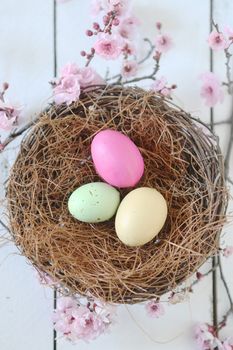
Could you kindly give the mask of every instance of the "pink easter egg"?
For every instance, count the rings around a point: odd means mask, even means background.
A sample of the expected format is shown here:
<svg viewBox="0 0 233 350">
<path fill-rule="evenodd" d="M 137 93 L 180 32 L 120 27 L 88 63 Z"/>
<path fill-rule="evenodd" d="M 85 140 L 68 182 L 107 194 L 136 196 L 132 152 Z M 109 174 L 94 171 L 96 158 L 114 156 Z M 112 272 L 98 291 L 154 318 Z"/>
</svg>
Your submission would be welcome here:
<svg viewBox="0 0 233 350">
<path fill-rule="evenodd" d="M 141 154 L 137 146 L 132 141 L 130 138 L 120 132 L 108 129 L 99 132 L 94 138 L 91 145 L 91 151 L 92 157 L 96 170 L 100 177 L 113 186 L 121 188 L 132 187 L 136 185 L 142 176 L 144 171 L 144 162 Z"/>
</svg>

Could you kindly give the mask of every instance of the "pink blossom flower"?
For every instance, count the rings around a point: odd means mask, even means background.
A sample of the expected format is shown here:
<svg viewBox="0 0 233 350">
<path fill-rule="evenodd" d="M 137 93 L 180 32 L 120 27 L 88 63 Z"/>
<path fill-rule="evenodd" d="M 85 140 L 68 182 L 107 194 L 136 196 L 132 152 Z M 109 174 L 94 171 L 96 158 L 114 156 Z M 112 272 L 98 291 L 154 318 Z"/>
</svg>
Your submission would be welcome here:
<svg viewBox="0 0 233 350">
<path fill-rule="evenodd" d="M 75 63 L 67 63 L 61 70 L 61 76 L 62 78 L 70 75 L 77 75 L 79 80 L 80 86 L 82 88 L 86 88 L 87 86 L 94 85 L 101 85 L 106 84 L 105 80 L 91 67 L 87 67 L 79 68 L 77 64 Z"/>
<path fill-rule="evenodd" d="M 110 304 L 108 304 L 99 300 L 95 299 L 94 299 L 92 304 L 92 308 L 96 313 L 97 315 L 101 317 L 106 324 L 108 324 L 112 323 L 116 312 L 116 307 Z"/>
<path fill-rule="evenodd" d="M 170 89 L 166 87 L 161 90 L 161 94 L 165 96 L 165 97 L 169 97 L 171 93 L 171 89 Z"/>
<path fill-rule="evenodd" d="M 54 98 L 55 103 L 58 104 L 66 103 L 68 105 L 73 102 L 78 100 L 80 95 L 81 89 L 87 88 L 88 86 L 95 85 L 102 85 L 106 82 L 90 67 L 79 68 L 75 63 L 69 63 L 61 69 L 61 76 L 55 84 L 53 88 Z"/>
<path fill-rule="evenodd" d="M 218 32 L 215 30 L 213 30 L 210 34 L 208 38 L 208 42 L 210 47 L 214 50 L 223 50 L 228 47 L 228 43 L 229 44 L 223 33 Z"/>
<path fill-rule="evenodd" d="M 18 106 L 8 103 L 5 102 L 0 100 L 0 129 L 7 131 L 11 130 L 12 127 L 16 124 L 21 112 L 22 108 Z"/>
<path fill-rule="evenodd" d="M 229 26 L 225 25 L 227 26 L 224 26 L 223 30 L 225 35 L 227 36 L 228 40 L 233 41 L 233 28 Z"/>
<path fill-rule="evenodd" d="M 173 305 L 183 302 L 187 300 L 187 294 L 178 292 L 176 293 L 172 292 L 169 298 L 167 299 L 169 299 L 169 303 Z"/>
<path fill-rule="evenodd" d="M 95 300 L 90 301 L 86 300 L 86 303 L 82 304 L 77 299 L 68 297 L 63 297 L 58 299 L 57 308 L 54 312 L 53 317 L 54 327 L 57 331 L 61 333 L 68 339 L 74 342 L 80 339 L 86 341 L 93 340 L 106 331 L 112 322 L 112 309 L 108 305 L 104 304 L 99 301 Z"/>
<path fill-rule="evenodd" d="M 121 53 L 123 47 L 123 43 L 120 37 L 111 35 L 109 34 L 101 34 L 98 39 L 94 45 L 95 53 L 106 59 L 114 59 L 118 58 Z"/>
<path fill-rule="evenodd" d="M 92 0 L 91 5 L 91 15 L 94 17 L 98 16 L 99 14 L 103 9 L 102 5 L 102 1 L 100 0 Z"/>
<path fill-rule="evenodd" d="M 6 113 L 2 111 L 0 111 L 0 129 L 4 130 L 5 131 L 10 131 L 13 126 L 15 122 L 15 118 L 8 118 Z"/>
<path fill-rule="evenodd" d="M 204 277 L 204 276 L 201 272 L 197 271 L 196 274 L 196 276 L 198 280 L 202 280 Z"/>
<path fill-rule="evenodd" d="M 115 12 L 117 16 L 121 16 L 125 15 L 130 11 L 131 5 L 131 0 L 102 0 L 102 8 L 103 8 L 105 12 L 113 11 Z"/>
<path fill-rule="evenodd" d="M 156 79 L 152 85 L 152 89 L 157 92 L 159 92 L 163 89 L 164 89 L 167 83 L 167 81 L 165 77 L 163 75 L 160 79 Z"/>
<path fill-rule="evenodd" d="M 62 333 L 67 336 L 71 333 L 70 329 L 73 321 L 72 312 L 76 309 L 77 305 L 76 300 L 70 297 L 63 297 L 59 299 L 58 300 L 57 304 L 57 308 L 54 312 L 52 318 L 54 324 L 54 328 L 59 332 Z"/>
<path fill-rule="evenodd" d="M 155 23 L 156 28 L 160 31 L 162 28 L 162 23 L 159 21 Z"/>
<path fill-rule="evenodd" d="M 125 15 L 130 11 L 131 5 L 131 0 L 92 0 L 91 7 L 91 14 L 96 17 L 97 16 L 99 15 L 101 11 L 104 11 L 106 13 L 113 11 L 114 11 L 117 16 L 120 16 Z"/>
<path fill-rule="evenodd" d="M 80 90 L 79 75 L 70 74 L 70 75 L 65 76 L 60 78 L 59 82 L 56 85 L 53 90 L 55 103 L 59 105 L 60 104 L 65 103 L 68 105 L 75 101 L 79 99 L 80 94 Z"/>
<path fill-rule="evenodd" d="M 233 350 L 233 337 L 230 337 L 226 339 L 223 343 L 223 350 Z"/>
<path fill-rule="evenodd" d="M 39 280 L 39 282 L 43 285 L 52 287 L 58 285 L 58 283 L 53 280 L 47 273 L 37 270 L 37 276 Z"/>
<path fill-rule="evenodd" d="M 137 32 L 137 28 L 140 23 L 140 22 L 137 17 L 133 16 L 132 16 L 125 18 L 121 21 L 119 26 L 118 29 L 120 35 L 125 39 L 127 39 L 132 40 L 135 36 Z"/>
<path fill-rule="evenodd" d="M 205 100 L 205 104 L 210 107 L 212 107 L 218 103 L 219 102 L 223 102 L 224 96 L 219 79 L 215 76 L 215 74 L 211 72 L 208 72 L 201 75 L 201 78 L 203 82 L 201 89 L 201 95 Z"/>
<path fill-rule="evenodd" d="M 58 311 L 64 313 L 68 312 L 67 311 L 67 310 L 72 309 L 77 307 L 77 303 L 75 299 L 76 298 L 68 297 L 62 297 L 58 299 L 57 308 Z"/>
<path fill-rule="evenodd" d="M 132 42 L 125 40 L 124 47 L 123 45 L 122 52 L 127 56 L 132 55 L 136 55 L 136 48 L 134 44 Z"/>
<path fill-rule="evenodd" d="M 227 247 L 223 249 L 223 255 L 224 257 L 228 257 L 232 255 L 233 253 L 233 246 L 227 246 Z"/>
<path fill-rule="evenodd" d="M 156 300 L 151 300 L 153 301 L 149 301 L 146 305 L 146 309 L 149 316 L 153 317 L 158 318 L 163 315 L 165 314 L 165 310 L 163 305 L 159 302 Z"/>
<path fill-rule="evenodd" d="M 155 41 L 155 45 L 156 51 L 158 51 L 160 53 L 164 53 L 168 51 L 173 45 L 173 43 L 171 37 L 165 34 L 160 34 L 156 37 Z"/>
<path fill-rule="evenodd" d="M 73 333 L 78 339 L 82 339 L 86 341 L 92 340 L 95 339 L 101 334 L 105 331 L 105 325 L 101 318 L 95 313 L 91 311 L 86 307 L 85 306 L 81 306 L 72 312 L 72 316 L 74 319 L 71 326 L 71 333 Z"/>
<path fill-rule="evenodd" d="M 76 63 L 68 63 L 63 67 L 62 68 L 60 74 L 61 77 L 65 77 L 71 75 L 75 75 L 79 74 L 80 70 L 80 69 Z"/>
<path fill-rule="evenodd" d="M 222 344 L 220 340 L 214 336 L 212 327 L 205 323 L 201 324 L 196 325 L 194 332 L 194 336 L 197 342 L 197 344 L 200 350 L 213 350 L 215 349 L 222 350 Z"/>
<path fill-rule="evenodd" d="M 105 85 L 106 83 L 105 81 L 93 68 L 89 67 L 83 67 L 85 68 L 81 68 L 79 71 L 80 76 L 79 81 L 81 88 L 85 88 L 92 85 Z"/>
<path fill-rule="evenodd" d="M 169 97 L 171 94 L 172 88 L 166 86 L 167 82 L 166 78 L 163 75 L 160 79 L 156 79 L 152 85 L 151 88 L 153 91 L 158 92 L 165 96 L 165 97 Z"/>
<path fill-rule="evenodd" d="M 132 60 L 133 61 L 124 61 L 123 66 L 121 72 L 122 76 L 126 78 L 132 77 L 136 75 L 138 68 L 138 64 L 137 62 Z"/>
</svg>

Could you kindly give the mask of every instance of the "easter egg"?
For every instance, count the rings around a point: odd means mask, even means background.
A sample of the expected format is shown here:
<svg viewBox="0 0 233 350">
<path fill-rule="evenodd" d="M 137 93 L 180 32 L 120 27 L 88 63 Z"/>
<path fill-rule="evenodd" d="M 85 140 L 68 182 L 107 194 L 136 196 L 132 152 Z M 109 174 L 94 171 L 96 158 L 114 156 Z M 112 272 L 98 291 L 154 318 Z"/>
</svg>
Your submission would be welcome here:
<svg viewBox="0 0 233 350">
<path fill-rule="evenodd" d="M 140 246 L 152 240 L 160 231 L 164 225 L 167 217 L 167 203 L 163 196 L 156 189 L 145 187 L 141 187 L 129 192 L 122 201 L 118 209 L 115 220 L 115 227 L 118 238 L 125 244 L 129 246 Z"/>
<path fill-rule="evenodd" d="M 102 222 L 108 220 L 114 216 L 119 205 L 120 201 L 120 195 L 118 191 L 114 188 L 106 183 L 100 182 L 93 182 L 81 186 L 74 191 L 69 198 L 68 203 L 68 209 L 71 215 L 77 219 L 83 222 L 92 223 Z"/>
<path fill-rule="evenodd" d="M 141 154 L 137 146 L 132 141 L 130 138 L 120 132 L 108 129 L 99 132 L 94 138 L 91 145 L 91 151 L 92 157 L 96 170 L 100 177 L 104 179 L 108 183 L 114 186 L 121 188 L 131 187 L 137 184 L 144 172 L 144 162 Z"/>
</svg>

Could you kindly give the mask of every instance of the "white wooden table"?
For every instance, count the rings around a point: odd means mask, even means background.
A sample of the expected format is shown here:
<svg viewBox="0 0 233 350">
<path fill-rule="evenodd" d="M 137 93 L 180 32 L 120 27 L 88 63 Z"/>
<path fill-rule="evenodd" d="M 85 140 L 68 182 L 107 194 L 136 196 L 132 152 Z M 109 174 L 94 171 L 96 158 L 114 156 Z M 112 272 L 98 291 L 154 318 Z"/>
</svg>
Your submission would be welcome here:
<svg viewBox="0 0 233 350">
<path fill-rule="evenodd" d="M 172 342 L 164 344 L 158 344 L 172 338 L 186 330 L 191 321 L 211 322 L 212 298 L 212 277 L 210 276 L 198 285 L 188 301 L 182 304 L 166 307 L 166 315 L 157 321 L 147 317 L 143 306 L 139 305 L 127 308 L 123 306 L 119 307 L 117 322 L 112 328 L 112 332 L 89 344 L 81 342 L 75 346 L 61 339 L 54 343 L 51 316 L 53 305 L 53 292 L 38 283 L 32 268 L 26 259 L 18 255 L 16 248 L 12 244 L 2 245 L 0 252 L 0 350 L 35 350 L 104 349 L 119 350 L 134 349 L 191 350 L 195 348 L 187 334 L 183 334 Z M 25 120 L 31 118 L 45 107 L 52 92 L 48 83 L 53 77 L 53 45 L 54 41 L 53 30 L 53 0 L 0 0 L 0 84 L 6 80 L 10 85 L 9 94 L 11 98 L 22 103 L 25 107 Z M 207 123 L 210 117 L 210 110 L 203 105 L 199 95 L 200 83 L 197 78 L 201 73 L 209 70 L 210 63 L 209 50 L 206 42 L 210 25 L 210 0 L 187 1 L 183 0 L 133 0 L 135 12 L 141 19 L 143 35 L 153 38 L 155 34 L 155 21 L 161 21 L 169 34 L 174 38 L 175 46 L 164 58 L 160 74 L 168 76 L 169 82 L 178 84 L 175 96 L 176 102 L 188 111 L 200 116 Z M 91 22 L 88 9 L 90 1 L 72 0 L 57 7 L 57 56 L 58 68 L 69 61 L 83 63 L 79 53 L 86 45 L 85 31 Z M 215 22 L 233 25 L 233 0 L 213 0 Z M 1 193 L 3 198 L 3 182 L 6 180 L 9 168 L 15 158 L 18 148 L 18 142 L 14 142 L 0 157 L 1 169 L 0 173 Z M 231 100 L 226 98 L 224 105 L 217 107 L 214 112 L 216 122 L 229 118 L 231 107 Z M 219 315 L 228 309 L 225 291 L 218 280 Z M 217 52 L 214 56 L 214 70 L 224 79 L 224 63 L 223 54 Z M 222 147 L 225 152 L 229 129 L 227 125 L 216 126 L 216 132 L 220 137 Z M 231 267 L 233 258 L 223 261 L 227 279 L 231 286 L 233 295 L 233 276 Z M 233 245 L 231 229 L 224 229 L 223 241 Z M 95 60 L 95 67 L 99 73 L 104 74 L 106 67 L 99 58 Z M 118 71 L 120 64 L 115 62 L 110 66 L 113 73 Z M 231 163 L 231 175 L 233 172 L 233 157 Z M 233 333 L 228 326 L 228 335 Z M 1 234 L 5 234 L 2 227 Z"/>
</svg>

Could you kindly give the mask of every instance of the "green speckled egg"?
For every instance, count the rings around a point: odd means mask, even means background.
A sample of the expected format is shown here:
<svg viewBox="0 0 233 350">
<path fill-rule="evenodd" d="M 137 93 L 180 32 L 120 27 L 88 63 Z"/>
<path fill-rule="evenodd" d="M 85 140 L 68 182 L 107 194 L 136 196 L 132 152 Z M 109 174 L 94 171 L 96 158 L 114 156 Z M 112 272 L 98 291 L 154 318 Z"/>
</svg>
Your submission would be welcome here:
<svg viewBox="0 0 233 350">
<path fill-rule="evenodd" d="M 105 183 L 101 182 L 93 182 L 81 186 L 74 191 L 69 198 L 68 203 L 68 208 L 71 215 L 80 221 L 90 223 L 94 223 L 103 222 L 108 220 L 113 217 L 116 212 L 120 202 L 120 193 L 113 187 Z"/>
</svg>

